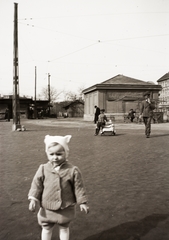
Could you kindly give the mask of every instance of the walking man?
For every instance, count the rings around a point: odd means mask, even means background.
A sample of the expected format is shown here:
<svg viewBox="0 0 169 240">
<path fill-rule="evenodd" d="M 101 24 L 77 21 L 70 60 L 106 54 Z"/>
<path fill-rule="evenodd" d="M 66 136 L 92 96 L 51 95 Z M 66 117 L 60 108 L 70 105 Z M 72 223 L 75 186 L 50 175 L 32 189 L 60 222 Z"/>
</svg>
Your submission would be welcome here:
<svg viewBox="0 0 169 240">
<path fill-rule="evenodd" d="M 153 110 L 155 109 L 155 105 L 151 99 L 150 101 L 150 92 L 145 92 L 143 96 L 145 97 L 145 99 L 142 103 L 140 111 L 140 117 L 143 117 L 143 121 L 145 125 L 145 134 L 148 139 L 150 137 L 151 129 L 151 121 L 153 114 Z"/>
<path fill-rule="evenodd" d="M 95 125 L 96 124 L 98 120 L 98 116 L 100 115 L 100 108 L 95 105 L 94 109 L 95 108 L 94 121 Z"/>
</svg>

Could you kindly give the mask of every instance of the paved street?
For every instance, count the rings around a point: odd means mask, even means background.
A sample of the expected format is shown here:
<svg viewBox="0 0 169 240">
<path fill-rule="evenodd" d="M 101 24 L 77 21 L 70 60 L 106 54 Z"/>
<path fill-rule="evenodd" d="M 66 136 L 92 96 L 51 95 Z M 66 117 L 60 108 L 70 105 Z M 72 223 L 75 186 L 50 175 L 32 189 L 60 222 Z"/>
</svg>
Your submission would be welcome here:
<svg viewBox="0 0 169 240">
<path fill-rule="evenodd" d="M 0 240 L 40 240 L 40 228 L 37 223 L 36 214 L 28 211 L 28 204 L 27 196 L 32 179 L 39 165 L 46 162 L 43 142 L 45 135 L 62 135 L 71 134 L 72 138 L 70 144 L 70 154 L 69 161 L 76 165 L 81 169 L 86 187 L 89 200 L 90 212 L 88 215 L 82 214 L 77 206 L 77 219 L 70 224 L 70 240 L 169 240 L 169 232 L 168 228 L 169 224 L 169 123 L 157 124 L 152 124 L 152 133 L 150 139 L 146 139 L 144 133 L 144 126 L 140 124 L 130 123 L 126 124 L 122 123 L 116 123 L 117 136 L 94 136 L 94 124 L 89 122 L 85 122 L 80 119 L 73 120 L 71 119 L 45 119 L 43 120 L 22 120 L 22 124 L 28 129 L 24 132 L 12 132 L 12 122 L 0 122 L 1 145 L 0 170 L 1 181 L 0 182 Z M 53 235 L 53 239 L 59 240 L 57 226 Z"/>
</svg>

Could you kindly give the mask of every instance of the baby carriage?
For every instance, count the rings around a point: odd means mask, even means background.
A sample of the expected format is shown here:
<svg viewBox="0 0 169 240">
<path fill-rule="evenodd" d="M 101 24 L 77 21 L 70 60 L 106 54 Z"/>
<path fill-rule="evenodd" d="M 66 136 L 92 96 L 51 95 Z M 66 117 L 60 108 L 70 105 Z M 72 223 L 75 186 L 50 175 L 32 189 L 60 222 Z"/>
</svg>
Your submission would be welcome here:
<svg viewBox="0 0 169 240">
<path fill-rule="evenodd" d="M 110 118 L 103 127 L 100 132 L 101 135 L 116 135 L 115 125 L 111 119 L 112 118 Z M 114 117 L 113 118 L 114 120 Z"/>
</svg>

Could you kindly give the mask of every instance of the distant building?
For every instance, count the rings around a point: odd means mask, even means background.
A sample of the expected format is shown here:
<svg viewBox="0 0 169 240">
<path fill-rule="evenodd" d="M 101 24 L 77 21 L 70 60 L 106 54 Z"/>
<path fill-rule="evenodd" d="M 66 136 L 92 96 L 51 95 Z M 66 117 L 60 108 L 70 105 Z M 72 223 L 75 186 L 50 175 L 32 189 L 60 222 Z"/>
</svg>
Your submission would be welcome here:
<svg viewBox="0 0 169 240">
<path fill-rule="evenodd" d="M 84 120 L 92 121 L 94 118 L 94 106 L 96 105 L 101 108 L 105 109 L 105 114 L 115 116 L 115 118 L 119 120 L 123 120 L 125 115 L 129 112 L 130 108 L 134 110 L 140 108 L 140 104 L 143 99 L 143 92 L 150 91 L 152 99 L 158 104 L 158 99 L 159 91 L 162 89 L 160 85 L 151 82 L 147 82 L 136 79 L 121 75 L 118 75 L 101 83 L 95 85 L 83 90 L 85 104 L 84 113 Z"/>
<path fill-rule="evenodd" d="M 71 102 L 63 107 L 67 112 L 67 116 L 70 117 L 83 117 L 84 113 L 84 102 L 83 102 L 79 100 L 74 100 L 76 101 Z"/>
<path fill-rule="evenodd" d="M 159 99 L 159 108 L 164 111 L 168 110 L 169 112 L 169 72 L 167 73 L 159 79 L 157 81 L 160 86 L 161 84 L 162 90 L 158 93 L 160 94 Z"/>
<path fill-rule="evenodd" d="M 35 118 L 35 101 L 31 98 L 24 97 L 20 97 L 19 99 L 20 111 L 20 117 L 23 118 Z M 0 119 L 3 119 L 5 114 L 5 109 L 8 108 L 9 110 L 9 114 L 10 118 L 13 118 L 12 100 L 12 95 L 6 95 L 0 97 Z M 43 112 L 44 115 L 47 111 L 49 107 L 48 103 L 50 102 L 46 100 L 36 100 L 37 117 L 38 117 L 40 112 L 42 113 L 43 110 L 44 114 Z"/>
<path fill-rule="evenodd" d="M 160 91 L 159 102 L 159 109 L 162 113 L 163 111 L 163 120 L 165 121 L 169 121 L 169 72 L 167 73 L 159 79 L 157 81 L 160 86 L 161 84 L 162 90 Z"/>
</svg>

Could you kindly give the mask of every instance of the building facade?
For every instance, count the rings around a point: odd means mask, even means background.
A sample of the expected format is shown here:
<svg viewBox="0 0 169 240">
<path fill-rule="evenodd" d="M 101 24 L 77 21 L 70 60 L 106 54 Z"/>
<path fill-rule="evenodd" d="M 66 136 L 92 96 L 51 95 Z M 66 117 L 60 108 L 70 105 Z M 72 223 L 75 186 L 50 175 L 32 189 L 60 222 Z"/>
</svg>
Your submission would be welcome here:
<svg viewBox="0 0 169 240">
<path fill-rule="evenodd" d="M 161 84 L 162 90 L 160 91 L 159 102 L 159 108 L 163 109 L 165 112 L 165 110 L 169 110 L 169 72 L 167 73 L 158 80 L 157 81 L 160 86 Z"/>
<path fill-rule="evenodd" d="M 163 112 L 163 115 L 164 121 L 169 121 L 169 72 L 167 73 L 159 79 L 157 81 L 158 83 L 162 88 L 159 94 L 160 94 L 159 99 L 159 110 Z"/>
<path fill-rule="evenodd" d="M 48 110 L 49 106 L 49 101 L 47 100 L 37 100 L 35 104 L 35 101 L 31 98 L 21 97 L 19 98 L 20 116 L 22 118 L 34 118 L 39 116 L 39 114 L 42 110 L 45 112 Z M 9 111 L 9 115 L 10 119 L 13 118 L 12 100 L 12 95 L 5 95 L 7 96 L 0 97 L 0 119 L 4 119 L 6 109 L 10 110 Z M 36 110 L 37 116 L 35 116 L 35 107 L 36 105 Z"/>
<path fill-rule="evenodd" d="M 121 75 L 118 75 L 101 83 L 95 85 L 83 90 L 85 104 L 84 111 L 84 120 L 93 121 L 94 115 L 94 106 L 96 105 L 101 108 L 105 109 L 105 113 L 108 115 L 113 115 L 118 120 L 124 120 L 124 116 L 128 113 L 130 109 L 139 110 L 141 102 L 144 99 L 142 94 L 148 91 L 151 93 L 151 97 L 154 101 L 156 105 L 156 110 L 158 107 L 158 101 L 159 91 L 161 90 L 161 86 L 150 82 L 146 82 L 132 78 Z"/>
<path fill-rule="evenodd" d="M 63 107 L 66 111 L 67 115 L 67 117 L 83 117 L 84 115 L 84 104 L 83 102 L 79 100 L 74 100 L 76 101 L 71 102 L 65 106 Z"/>
</svg>

